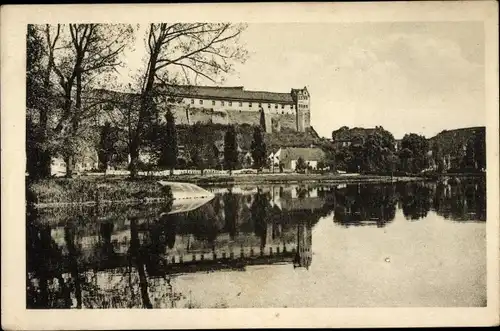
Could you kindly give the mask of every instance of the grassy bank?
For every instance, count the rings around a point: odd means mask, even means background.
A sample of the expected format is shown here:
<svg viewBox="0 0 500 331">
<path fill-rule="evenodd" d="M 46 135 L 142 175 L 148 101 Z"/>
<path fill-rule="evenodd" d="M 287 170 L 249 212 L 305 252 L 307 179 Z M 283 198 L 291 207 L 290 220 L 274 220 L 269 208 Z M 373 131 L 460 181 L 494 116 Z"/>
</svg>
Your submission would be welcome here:
<svg viewBox="0 0 500 331">
<path fill-rule="evenodd" d="M 34 203 L 38 206 L 46 206 L 72 204 L 88 204 L 135 203 L 139 202 L 143 203 L 159 201 L 167 201 L 172 200 L 172 195 L 169 187 L 163 187 L 158 184 L 156 179 L 142 179 L 133 181 L 125 178 L 91 177 L 80 177 L 82 178 L 68 179 L 62 178 L 41 180 L 27 183 L 26 196 L 28 202 Z"/>
</svg>

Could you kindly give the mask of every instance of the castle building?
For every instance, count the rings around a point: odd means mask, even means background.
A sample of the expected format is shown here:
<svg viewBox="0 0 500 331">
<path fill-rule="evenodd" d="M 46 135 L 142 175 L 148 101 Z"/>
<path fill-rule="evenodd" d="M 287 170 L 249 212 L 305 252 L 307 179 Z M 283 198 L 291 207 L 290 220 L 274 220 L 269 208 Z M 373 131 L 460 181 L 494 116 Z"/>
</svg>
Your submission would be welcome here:
<svg viewBox="0 0 500 331">
<path fill-rule="evenodd" d="M 260 113 L 264 112 L 266 131 L 271 132 L 273 127 L 286 127 L 303 133 L 310 125 L 310 95 L 306 87 L 299 89 L 293 89 L 288 93 L 279 93 L 263 91 L 253 91 L 245 90 L 242 86 L 232 87 L 192 86 L 164 86 L 159 89 L 157 104 L 166 103 L 172 100 L 185 107 L 187 124 L 193 124 L 198 121 L 204 121 L 192 118 L 196 116 L 200 117 L 199 112 L 212 112 L 212 119 L 206 120 L 213 123 L 234 124 L 250 124 L 254 125 L 260 123 Z M 227 120 L 214 119 L 218 116 Z M 185 114 L 176 114 L 183 116 Z"/>
</svg>

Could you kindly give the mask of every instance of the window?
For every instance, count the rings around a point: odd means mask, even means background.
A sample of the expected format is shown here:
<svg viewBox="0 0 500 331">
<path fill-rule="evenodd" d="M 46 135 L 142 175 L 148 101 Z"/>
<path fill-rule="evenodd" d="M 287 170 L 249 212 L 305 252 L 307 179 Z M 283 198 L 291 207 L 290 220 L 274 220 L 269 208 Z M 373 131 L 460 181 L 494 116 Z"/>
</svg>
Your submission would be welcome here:
<svg viewBox="0 0 500 331">
<path fill-rule="evenodd" d="M 212 101 L 212 105 L 215 106 L 215 101 Z"/>
<path fill-rule="evenodd" d="M 232 106 L 232 102 L 230 100 L 228 103 L 229 106 Z"/>
<path fill-rule="evenodd" d="M 282 114 L 284 114 L 284 111 L 282 111 Z"/>
<path fill-rule="evenodd" d="M 249 107 L 252 107 L 252 103 L 250 101 L 249 103 Z"/>
<path fill-rule="evenodd" d="M 279 108 L 278 107 L 278 104 L 275 104 L 275 109 Z"/>
<path fill-rule="evenodd" d="M 194 99 L 191 99 L 191 104 L 194 104 Z"/>
<path fill-rule="evenodd" d="M 221 100 L 221 105 L 224 106 L 225 105 L 223 100 L 222 102 Z"/>
<path fill-rule="evenodd" d="M 285 107 L 284 103 L 281 108 L 284 109 Z"/>
<path fill-rule="evenodd" d="M 201 98 L 199 101 L 200 106 L 201 105 L 203 104 L 203 100 Z"/>
<path fill-rule="evenodd" d="M 271 108 L 271 104 L 269 102 L 268 107 L 269 108 Z"/>
<path fill-rule="evenodd" d="M 241 102 L 239 102 L 239 106 L 242 107 L 243 103 Z"/>
</svg>

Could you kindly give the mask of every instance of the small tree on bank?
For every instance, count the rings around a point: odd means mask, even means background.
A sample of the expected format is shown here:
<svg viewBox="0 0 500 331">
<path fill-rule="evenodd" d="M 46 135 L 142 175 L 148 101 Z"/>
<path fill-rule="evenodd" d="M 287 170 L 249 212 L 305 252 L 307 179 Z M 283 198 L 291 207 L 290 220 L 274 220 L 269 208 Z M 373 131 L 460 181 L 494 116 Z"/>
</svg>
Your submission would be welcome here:
<svg viewBox="0 0 500 331">
<path fill-rule="evenodd" d="M 265 114 L 263 110 L 263 108 L 259 110 L 260 114 L 260 126 L 265 133 L 266 130 Z"/>
<path fill-rule="evenodd" d="M 252 157 L 254 161 L 254 167 L 259 170 L 263 168 L 266 164 L 266 157 L 267 153 L 266 149 L 266 145 L 263 139 L 262 133 L 260 127 L 254 127 L 253 140 L 251 146 L 251 151 Z"/>
<path fill-rule="evenodd" d="M 299 172 L 304 172 L 306 170 L 307 166 L 306 162 L 305 161 L 302 157 L 299 157 L 297 161 L 296 167 L 296 171 Z"/>
<path fill-rule="evenodd" d="M 166 115 L 166 121 L 165 140 L 163 144 L 163 148 L 162 153 L 160 160 L 160 165 L 169 169 L 170 171 L 170 175 L 173 175 L 173 171 L 177 163 L 178 151 L 177 140 L 177 136 L 175 124 L 175 119 L 170 109 L 168 109 Z"/>
<path fill-rule="evenodd" d="M 236 168 L 238 161 L 238 155 L 236 139 L 236 134 L 234 126 L 229 126 L 224 138 L 224 167 L 229 170 L 230 175 L 232 174 L 232 170 Z"/>
</svg>

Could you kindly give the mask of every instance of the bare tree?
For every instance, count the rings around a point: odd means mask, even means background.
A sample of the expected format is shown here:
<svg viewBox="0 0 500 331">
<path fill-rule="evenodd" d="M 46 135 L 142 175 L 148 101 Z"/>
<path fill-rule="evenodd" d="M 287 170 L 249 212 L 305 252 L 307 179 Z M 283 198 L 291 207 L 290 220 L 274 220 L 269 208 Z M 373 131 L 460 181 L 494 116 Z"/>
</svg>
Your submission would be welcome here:
<svg viewBox="0 0 500 331">
<path fill-rule="evenodd" d="M 138 171 L 139 151 L 147 122 L 153 110 L 157 83 L 161 83 L 166 89 L 179 80 L 197 83 L 199 78 L 213 82 L 221 81 L 222 75 L 230 72 L 237 61 L 244 62 L 248 54 L 239 44 L 239 36 L 246 26 L 241 24 L 217 23 L 178 23 L 172 24 L 163 23 L 159 24 L 150 24 L 147 29 L 145 39 L 147 50 L 147 57 L 144 70 L 140 75 L 138 88 L 140 96 L 140 103 L 137 123 L 131 136 L 129 151 L 131 159 L 130 166 L 131 176 L 135 177 Z"/>
<path fill-rule="evenodd" d="M 134 36 L 132 26 L 125 24 L 71 24 L 67 25 L 57 25 L 57 37 L 62 34 L 61 47 L 56 57 L 53 47 L 52 52 L 49 56 L 49 63 L 57 77 L 63 100 L 62 110 L 54 131 L 55 135 L 63 133 L 61 149 L 66 160 L 66 167 L 67 176 L 71 176 L 73 172 L 75 154 L 79 146 L 78 138 L 81 132 L 81 125 L 87 118 L 92 107 L 83 106 L 83 93 L 92 93 L 92 89 L 99 85 L 95 79 L 106 77 L 100 81 L 108 83 L 113 72 L 122 64 L 119 59 L 123 51 L 131 42 Z M 50 27 L 46 28 L 47 40 L 50 40 Z"/>
</svg>

